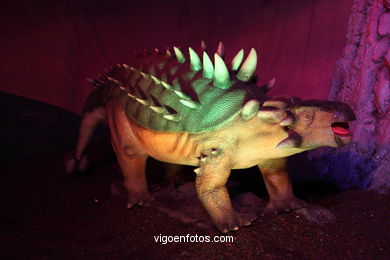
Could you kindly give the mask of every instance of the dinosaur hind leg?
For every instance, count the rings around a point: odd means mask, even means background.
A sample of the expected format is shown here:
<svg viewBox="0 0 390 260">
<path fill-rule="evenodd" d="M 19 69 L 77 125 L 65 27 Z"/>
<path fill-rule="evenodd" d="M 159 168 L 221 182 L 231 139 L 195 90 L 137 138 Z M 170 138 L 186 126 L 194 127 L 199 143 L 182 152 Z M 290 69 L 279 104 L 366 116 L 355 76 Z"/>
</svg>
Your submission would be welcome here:
<svg viewBox="0 0 390 260">
<path fill-rule="evenodd" d="M 81 124 L 79 132 L 78 140 L 75 152 L 66 162 L 65 168 L 66 172 L 71 173 L 78 171 L 83 172 L 87 169 L 87 158 L 84 153 L 86 148 L 97 125 L 103 121 L 106 117 L 106 112 L 104 106 L 99 106 L 90 111 L 83 113 Z"/>
<path fill-rule="evenodd" d="M 123 184 L 127 192 L 128 197 L 127 208 L 131 208 L 137 205 L 142 205 L 147 202 L 153 200 L 153 198 L 150 194 L 147 187 L 147 182 L 145 174 L 145 170 L 146 160 L 148 156 L 142 149 L 133 133 L 128 117 L 119 102 L 109 102 L 107 105 L 107 112 L 111 135 L 111 139 L 114 150 L 117 156 L 118 161 L 123 177 Z"/>
</svg>

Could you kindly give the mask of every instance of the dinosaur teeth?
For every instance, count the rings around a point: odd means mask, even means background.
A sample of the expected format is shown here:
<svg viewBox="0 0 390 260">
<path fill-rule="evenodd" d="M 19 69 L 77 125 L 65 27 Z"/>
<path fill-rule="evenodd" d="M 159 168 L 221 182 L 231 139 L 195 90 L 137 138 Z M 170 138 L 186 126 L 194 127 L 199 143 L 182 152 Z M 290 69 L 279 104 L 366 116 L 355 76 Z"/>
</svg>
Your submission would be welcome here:
<svg viewBox="0 0 390 260">
<path fill-rule="evenodd" d="M 181 51 L 180 49 L 175 46 L 174 49 L 175 54 L 178 62 L 180 63 L 184 63 L 186 60 L 185 56 L 184 55 Z"/>
<path fill-rule="evenodd" d="M 200 59 L 197 53 L 190 47 L 189 46 L 190 62 L 190 66 L 191 70 L 196 71 L 198 71 L 202 69 L 202 64 Z"/>
<path fill-rule="evenodd" d="M 163 115 L 163 117 L 169 120 L 174 121 L 179 121 L 181 119 L 179 115 L 177 114 L 166 114 L 168 115 Z"/>
<path fill-rule="evenodd" d="M 125 69 L 129 69 L 130 67 L 126 64 L 122 64 L 122 65 Z"/>
<path fill-rule="evenodd" d="M 256 70 L 257 62 L 257 54 L 255 49 L 253 48 L 252 48 L 247 58 L 244 62 L 242 66 L 237 74 L 237 79 L 246 82 L 250 80 Z"/>
<path fill-rule="evenodd" d="M 222 58 L 216 53 L 215 54 L 215 59 L 214 78 L 214 86 L 215 86 L 222 89 L 227 89 L 229 88 L 231 84 L 230 79 L 229 72 Z"/>
<path fill-rule="evenodd" d="M 249 100 L 244 106 L 242 112 L 242 116 L 244 120 L 248 120 L 254 117 L 259 110 L 260 102 L 256 100 Z"/>
<path fill-rule="evenodd" d="M 189 100 L 182 100 L 181 98 L 180 102 L 184 105 L 192 109 L 200 109 L 201 107 L 200 103 L 195 101 Z"/>
<path fill-rule="evenodd" d="M 203 52 L 203 74 L 202 72 L 203 77 L 210 79 L 212 79 L 214 75 L 214 69 L 213 64 L 206 52 Z"/>
<path fill-rule="evenodd" d="M 224 46 L 222 42 L 219 42 L 219 44 L 216 52 L 223 60 L 225 55 L 225 50 Z"/>
<path fill-rule="evenodd" d="M 234 57 L 232 60 L 231 65 L 231 67 L 233 71 L 237 71 L 241 64 L 244 56 L 244 51 L 242 48 Z"/>
</svg>

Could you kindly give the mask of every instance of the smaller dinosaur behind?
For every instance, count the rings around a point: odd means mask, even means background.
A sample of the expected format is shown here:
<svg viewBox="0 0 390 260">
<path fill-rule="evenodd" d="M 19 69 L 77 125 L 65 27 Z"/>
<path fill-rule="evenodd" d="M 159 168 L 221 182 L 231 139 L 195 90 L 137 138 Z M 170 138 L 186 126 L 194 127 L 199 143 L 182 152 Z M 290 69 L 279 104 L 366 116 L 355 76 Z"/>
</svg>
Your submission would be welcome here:
<svg viewBox="0 0 390 260">
<path fill-rule="evenodd" d="M 78 143 L 74 156 L 68 163 L 69 171 L 76 171 L 83 159 L 83 153 L 93 131 L 97 124 L 107 119 L 109 124 L 112 142 L 123 176 L 128 198 L 127 208 L 131 208 L 136 205 L 141 205 L 153 199 L 148 190 L 145 175 L 145 163 L 148 156 L 164 162 L 196 166 L 196 188 L 199 198 L 215 226 L 224 233 L 236 230 L 243 226 L 250 225 L 254 218 L 237 213 L 233 208 L 225 185 L 232 169 L 241 169 L 257 165 L 261 171 L 269 196 L 269 201 L 264 212 L 281 212 L 304 208 L 308 205 L 293 195 L 291 182 L 286 167 L 286 157 L 298 153 L 323 146 L 340 147 L 351 141 L 351 135 L 348 129 L 348 122 L 355 120 L 355 115 L 348 105 L 343 103 L 320 100 L 296 101 L 286 98 L 270 100 L 265 93 L 274 85 L 274 80 L 261 87 L 257 87 L 254 75 L 257 63 L 257 53 L 253 48 L 243 63 L 244 51 L 240 50 L 232 60 L 229 70 L 224 61 L 224 48 L 221 42 L 212 62 L 202 44 L 202 60 L 191 47 L 187 56 L 175 46 L 172 53 L 168 48 L 165 54 L 156 49 L 152 54 L 146 51 L 141 55 L 136 55 L 130 64 L 116 65 L 98 80 L 90 80 L 95 87 L 88 98 L 84 108 Z"/>
</svg>

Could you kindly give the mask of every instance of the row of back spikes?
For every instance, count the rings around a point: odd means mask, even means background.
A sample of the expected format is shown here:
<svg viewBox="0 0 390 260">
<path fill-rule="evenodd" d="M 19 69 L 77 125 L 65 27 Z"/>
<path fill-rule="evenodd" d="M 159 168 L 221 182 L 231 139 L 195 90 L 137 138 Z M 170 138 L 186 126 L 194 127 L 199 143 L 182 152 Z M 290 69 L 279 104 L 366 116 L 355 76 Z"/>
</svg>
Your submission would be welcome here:
<svg viewBox="0 0 390 260">
<path fill-rule="evenodd" d="M 223 89 L 227 89 L 232 85 L 230 79 L 229 71 L 223 59 L 225 55 L 225 49 L 222 42 L 219 43 L 216 53 L 214 55 L 214 65 L 206 52 L 206 46 L 203 40 L 201 43 L 201 50 L 203 54 L 203 59 L 201 60 L 196 52 L 190 47 L 189 48 L 190 69 L 194 71 L 199 71 L 203 69 L 202 73 L 205 78 L 214 79 L 214 85 L 219 88 Z M 243 64 L 242 62 L 244 57 L 244 50 L 242 49 L 234 56 L 231 62 L 231 70 L 236 74 L 236 78 L 241 81 L 246 82 L 252 79 L 254 72 L 255 74 L 257 63 L 257 55 L 256 51 L 253 47 Z M 173 49 L 175 57 L 179 63 L 185 63 L 187 59 L 181 50 L 176 45 Z M 168 47 L 165 54 L 168 58 L 174 56 Z M 161 55 L 163 54 L 159 49 L 155 48 L 153 53 Z M 150 55 L 150 53 L 145 49 L 143 55 Z M 142 56 L 138 53 L 135 53 L 136 56 Z"/>
</svg>

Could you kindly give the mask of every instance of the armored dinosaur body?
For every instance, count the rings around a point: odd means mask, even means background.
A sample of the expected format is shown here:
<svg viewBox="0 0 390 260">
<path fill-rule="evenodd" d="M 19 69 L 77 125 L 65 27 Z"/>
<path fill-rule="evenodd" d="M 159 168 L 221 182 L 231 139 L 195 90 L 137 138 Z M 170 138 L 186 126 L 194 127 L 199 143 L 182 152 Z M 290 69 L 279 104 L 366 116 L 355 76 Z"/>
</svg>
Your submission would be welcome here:
<svg viewBox="0 0 390 260">
<path fill-rule="evenodd" d="M 124 179 L 124 185 L 128 194 L 128 209 L 152 199 L 147 189 L 145 174 L 145 163 L 148 156 L 164 162 L 196 166 L 196 189 L 200 200 L 217 228 L 223 232 L 236 230 L 245 225 L 250 225 L 253 219 L 235 212 L 231 204 L 225 185 L 231 169 L 246 168 L 257 165 L 262 173 L 270 199 L 264 211 L 275 212 L 287 211 L 304 207 L 306 203 L 294 197 L 286 166 L 286 157 L 291 155 L 322 146 L 341 147 L 351 140 L 347 122 L 355 119 L 354 114 L 347 104 L 336 102 L 313 100 L 296 102 L 290 98 L 269 99 L 265 93 L 274 85 L 274 80 L 261 87 L 257 87 L 254 75 L 257 63 L 257 53 L 253 48 L 243 63 L 244 51 L 240 50 L 233 59 L 229 70 L 223 59 L 224 49 L 221 42 L 212 62 L 206 51 L 202 50 L 202 58 L 190 47 L 188 57 L 176 46 L 164 54 L 157 50 L 136 55 L 132 63 L 114 66 L 98 80 L 90 80 L 95 87 L 85 105 L 78 143 L 74 157 L 70 163 L 71 171 L 77 168 L 89 139 L 95 126 L 104 119 L 108 119 L 112 142 Z"/>
</svg>

